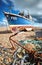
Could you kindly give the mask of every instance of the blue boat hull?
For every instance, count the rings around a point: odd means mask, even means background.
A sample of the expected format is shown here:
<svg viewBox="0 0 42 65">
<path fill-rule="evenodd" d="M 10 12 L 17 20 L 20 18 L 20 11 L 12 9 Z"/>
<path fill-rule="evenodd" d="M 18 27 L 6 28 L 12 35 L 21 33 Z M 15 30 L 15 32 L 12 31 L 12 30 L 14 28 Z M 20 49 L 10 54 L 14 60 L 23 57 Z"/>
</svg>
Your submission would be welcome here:
<svg viewBox="0 0 42 65">
<path fill-rule="evenodd" d="M 9 16 L 8 21 L 9 25 L 31 25 L 32 24 L 32 20 L 31 22 L 28 18 L 28 20 L 24 18 L 15 16 L 16 17 L 11 18 L 13 17 Z"/>
<path fill-rule="evenodd" d="M 23 16 L 15 14 L 11 14 L 6 12 L 7 13 L 4 13 L 8 21 L 9 26 L 10 25 L 14 25 L 12 26 L 16 25 L 20 25 L 29 26 L 40 27 L 41 26 L 42 28 L 42 24 L 41 24 L 34 22 L 27 18 Z"/>
</svg>

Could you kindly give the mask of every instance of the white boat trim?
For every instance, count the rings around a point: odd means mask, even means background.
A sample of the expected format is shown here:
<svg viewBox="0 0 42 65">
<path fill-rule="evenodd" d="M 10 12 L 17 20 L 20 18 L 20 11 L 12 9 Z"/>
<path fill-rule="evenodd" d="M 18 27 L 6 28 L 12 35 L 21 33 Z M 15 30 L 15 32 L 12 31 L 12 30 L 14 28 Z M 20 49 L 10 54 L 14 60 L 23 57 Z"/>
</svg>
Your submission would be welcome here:
<svg viewBox="0 0 42 65">
<path fill-rule="evenodd" d="M 34 21 L 29 19 L 24 16 L 19 15 L 19 14 L 10 13 L 8 12 L 4 12 L 4 14 L 10 15 L 14 16 L 21 17 L 32 22 L 34 22 Z"/>
</svg>

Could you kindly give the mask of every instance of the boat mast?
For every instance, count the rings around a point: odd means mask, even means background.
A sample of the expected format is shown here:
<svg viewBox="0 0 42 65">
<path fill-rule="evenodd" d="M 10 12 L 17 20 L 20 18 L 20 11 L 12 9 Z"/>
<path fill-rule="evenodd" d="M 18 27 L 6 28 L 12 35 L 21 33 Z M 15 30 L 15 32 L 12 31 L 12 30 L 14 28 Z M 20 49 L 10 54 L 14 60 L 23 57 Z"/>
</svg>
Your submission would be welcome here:
<svg viewBox="0 0 42 65">
<path fill-rule="evenodd" d="M 32 19 L 32 15 L 31 17 L 30 13 L 28 8 L 28 17 L 31 21 Z"/>
</svg>

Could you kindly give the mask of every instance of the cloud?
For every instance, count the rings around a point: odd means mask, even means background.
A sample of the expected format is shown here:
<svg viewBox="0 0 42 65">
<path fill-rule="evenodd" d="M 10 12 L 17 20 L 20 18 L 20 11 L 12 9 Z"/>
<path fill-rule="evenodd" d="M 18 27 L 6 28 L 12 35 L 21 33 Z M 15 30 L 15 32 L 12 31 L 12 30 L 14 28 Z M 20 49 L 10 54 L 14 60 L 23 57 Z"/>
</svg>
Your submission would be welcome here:
<svg viewBox="0 0 42 65">
<path fill-rule="evenodd" d="M 6 4 L 8 4 L 7 0 L 1 0 Z"/>
<path fill-rule="evenodd" d="M 42 15 L 42 12 L 41 11 L 36 13 L 39 15 Z"/>
<path fill-rule="evenodd" d="M 20 11 L 28 9 L 30 10 L 30 14 L 32 14 L 37 15 L 35 14 L 40 15 L 42 15 L 42 0 L 10 0 L 13 4 L 15 8 L 16 9 L 20 10 Z M 39 12 L 40 12 L 40 13 L 39 14 Z"/>
<path fill-rule="evenodd" d="M 1 22 L 0 20 L 0 26 L 8 26 L 8 23 L 6 19 L 7 18 L 3 18 Z"/>
<path fill-rule="evenodd" d="M 33 18 L 34 21 L 39 21 L 35 18 Z"/>
<path fill-rule="evenodd" d="M 42 19 L 42 16 L 39 18 Z"/>
<path fill-rule="evenodd" d="M 30 8 L 35 6 L 35 4 L 37 4 L 39 0 L 38 1 L 36 0 L 13 0 L 15 1 L 11 0 L 11 3 L 12 1 L 15 6 L 15 8 L 19 9 Z"/>
<path fill-rule="evenodd" d="M 0 26 L 6 26 L 5 22 L 0 21 Z"/>
<path fill-rule="evenodd" d="M 37 4 L 37 8 L 42 9 L 42 0 L 39 0 L 41 1 Z"/>
<path fill-rule="evenodd" d="M 42 27 L 42 24 L 38 23 L 35 23 L 34 26 L 38 27 Z"/>
<path fill-rule="evenodd" d="M 13 9 L 22 11 L 28 9 L 30 10 L 30 14 L 37 15 L 42 15 L 42 0 L 9 0 L 10 1 L 7 0 L 2 0 L 5 4 L 9 4 L 9 1 L 11 2 L 11 7 L 12 5 Z"/>
<path fill-rule="evenodd" d="M 3 18 L 2 20 L 3 22 L 7 22 L 6 18 Z"/>
</svg>

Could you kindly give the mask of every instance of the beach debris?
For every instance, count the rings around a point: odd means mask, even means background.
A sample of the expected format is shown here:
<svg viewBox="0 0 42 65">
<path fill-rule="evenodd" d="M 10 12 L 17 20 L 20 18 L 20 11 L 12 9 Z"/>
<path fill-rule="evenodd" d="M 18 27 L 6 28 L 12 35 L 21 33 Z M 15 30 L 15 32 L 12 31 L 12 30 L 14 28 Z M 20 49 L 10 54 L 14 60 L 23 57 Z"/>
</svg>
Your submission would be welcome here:
<svg viewBox="0 0 42 65">
<path fill-rule="evenodd" d="M 40 43 L 42 43 L 42 41 L 39 42 L 38 40 L 20 40 L 20 41 L 17 41 L 12 39 L 13 36 L 17 35 L 18 33 L 15 33 L 15 34 L 10 36 L 9 39 L 12 46 L 11 48 L 5 48 L 0 44 L 0 63 L 1 65 L 35 65 L 37 61 L 37 63 L 41 61 L 42 62 L 42 53 L 41 52 L 39 52 L 41 50 L 41 46 L 39 45 Z M 13 44 L 15 45 L 13 46 Z M 15 50 L 15 53 L 14 50 Z M 35 43 L 34 42 L 35 42 Z M 39 43 L 39 44 L 38 43 Z M 40 49 L 40 50 L 39 49 Z M 13 52 L 12 51 L 13 51 Z M 39 60 L 38 60 L 39 59 Z M 38 64 L 37 65 L 38 65 Z"/>
<path fill-rule="evenodd" d="M 13 61 L 13 53 L 10 51 L 13 51 L 9 48 L 4 48 L 1 44 L 0 49 L 0 65 L 10 65 Z"/>
</svg>

